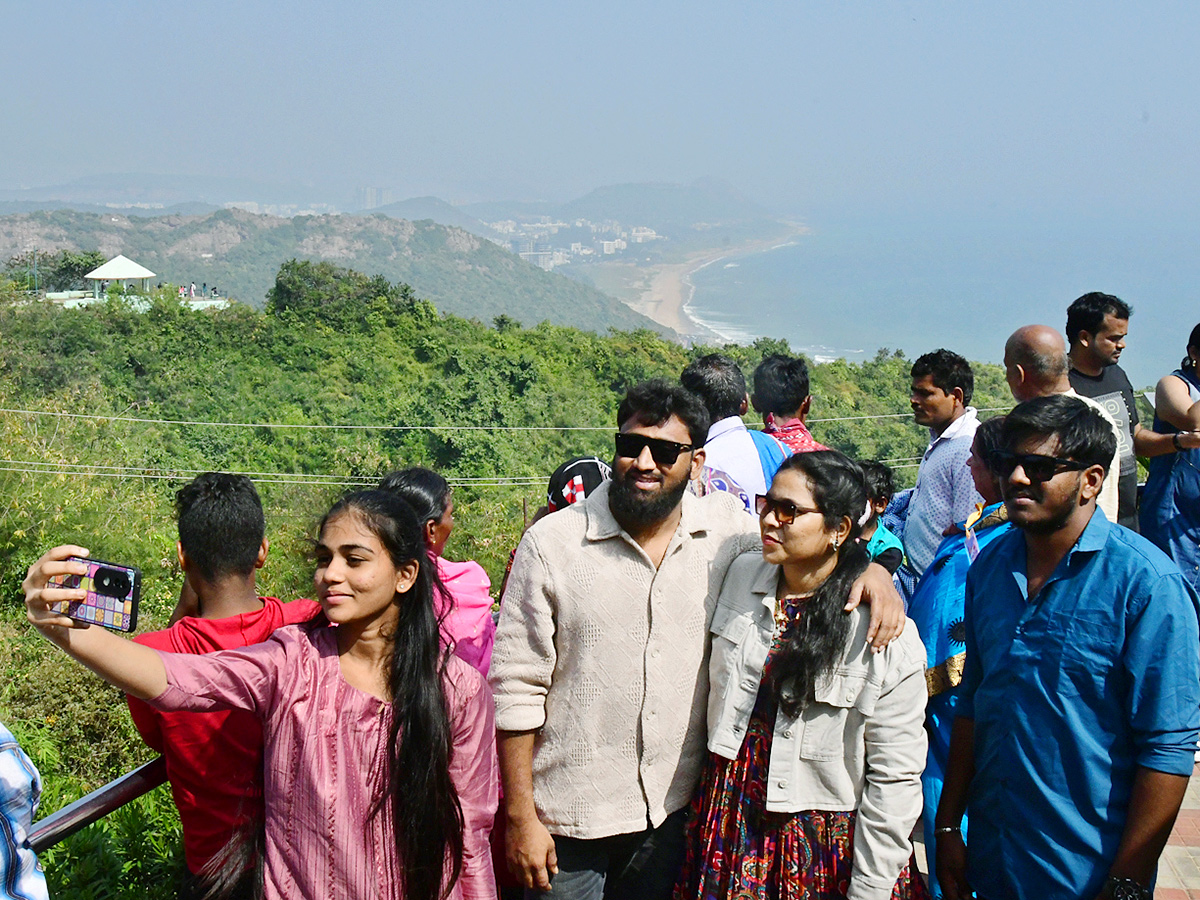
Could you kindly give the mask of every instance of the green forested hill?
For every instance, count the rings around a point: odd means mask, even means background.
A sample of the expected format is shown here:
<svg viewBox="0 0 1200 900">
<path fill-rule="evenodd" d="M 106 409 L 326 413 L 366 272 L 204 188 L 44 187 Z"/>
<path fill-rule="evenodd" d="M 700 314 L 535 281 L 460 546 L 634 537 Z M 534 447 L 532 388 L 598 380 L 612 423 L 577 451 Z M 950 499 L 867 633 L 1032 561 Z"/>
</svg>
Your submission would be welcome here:
<svg viewBox="0 0 1200 900">
<path fill-rule="evenodd" d="M 142 629 L 163 627 L 180 586 L 171 503 L 174 491 L 198 471 L 220 469 L 252 474 L 263 498 L 271 547 L 259 590 L 288 599 L 311 591 L 308 539 L 332 499 L 350 487 L 370 485 L 392 468 L 423 464 L 441 470 L 454 484 L 457 527 L 445 551 L 450 558 L 479 560 L 497 589 L 509 551 L 544 495 L 546 478 L 561 461 L 584 452 L 611 456 L 616 407 L 626 386 L 651 376 L 676 377 L 689 360 L 713 348 L 686 349 L 646 330 L 602 335 L 547 323 L 524 329 L 503 318 L 490 325 L 442 313 L 407 286 L 303 260 L 278 270 L 266 308 L 193 311 L 168 295 L 157 296 L 144 314 L 119 300 L 81 310 L 28 300 L 0 280 L 0 708 L 0 718 L 16 732 L 47 778 L 44 815 L 148 758 L 117 695 L 41 640 L 25 622 L 19 586 L 25 569 L 48 546 L 69 541 L 86 545 L 95 556 L 138 566 L 144 575 Z M 54 849 L 46 858 L 53 897 L 160 897 L 180 859 L 170 795 L 161 790 Z M 812 430 L 819 440 L 855 455 L 893 460 L 906 484 L 928 437 L 907 415 L 909 361 L 883 350 L 865 364 L 814 364 Z M 997 366 L 978 366 L 975 406 L 1008 406 L 1002 373 Z M 751 347 L 725 347 L 749 373 L 765 353 L 787 350 L 782 342 L 761 340 Z"/>
<path fill-rule="evenodd" d="M 260 307 L 281 263 L 293 258 L 330 261 L 411 285 L 418 296 L 429 299 L 446 312 L 487 321 L 501 314 L 530 325 L 545 321 L 605 333 L 609 328 L 665 331 L 662 327 L 594 288 L 530 265 L 497 245 L 465 231 L 425 221 L 412 222 L 383 216 L 300 216 L 288 219 L 229 209 L 202 216 L 135 217 L 58 210 L 0 217 L 0 260 L 31 250 L 100 250 L 107 258 L 121 253 L 152 269 L 163 282 L 216 286 L 223 294 Z"/>
</svg>

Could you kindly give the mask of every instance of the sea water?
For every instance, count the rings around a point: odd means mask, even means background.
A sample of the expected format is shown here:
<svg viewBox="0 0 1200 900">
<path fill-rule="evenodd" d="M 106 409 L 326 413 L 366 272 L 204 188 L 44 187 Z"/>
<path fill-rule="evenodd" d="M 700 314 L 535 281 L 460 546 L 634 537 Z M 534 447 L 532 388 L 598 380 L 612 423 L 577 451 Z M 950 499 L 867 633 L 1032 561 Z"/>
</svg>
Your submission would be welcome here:
<svg viewBox="0 0 1200 900">
<path fill-rule="evenodd" d="M 1180 363 L 1191 328 L 1200 321 L 1200 220 L 1151 221 L 1097 217 L 1038 219 L 1019 217 L 832 217 L 809 220 L 810 232 L 761 250 L 724 256 L 690 276 L 694 291 L 688 313 L 732 342 L 746 342 L 760 336 L 781 337 L 816 360 L 842 357 L 859 362 L 883 347 L 903 350 L 910 358 L 943 346 L 974 360 L 1001 363 L 1005 338 L 1020 325 L 1040 323 L 1063 329 L 1067 305 L 1079 295 L 1094 290 L 1115 294 L 1134 307 L 1127 347 L 1121 362 L 1136 387 L 1150 386 Z"/>
</svg>

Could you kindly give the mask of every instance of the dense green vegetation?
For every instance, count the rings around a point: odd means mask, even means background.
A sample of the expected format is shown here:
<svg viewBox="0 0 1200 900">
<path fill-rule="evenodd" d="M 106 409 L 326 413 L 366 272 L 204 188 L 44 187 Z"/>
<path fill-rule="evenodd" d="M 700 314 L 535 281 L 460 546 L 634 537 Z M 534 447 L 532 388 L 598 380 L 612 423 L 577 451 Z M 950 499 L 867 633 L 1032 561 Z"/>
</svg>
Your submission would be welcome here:
<svg viewBox="0 0 1200 900">
<path fill-rule="evenodd" d="M 178 590 L 172 493 L 196 471 L 215 469 L 254 473 L 267 510 L 271 551 L 259 588 L 285 598 L 309 590 L 307 543 L 316 519 L 338 493 L 403 465 L 432 465 L 454 482 L 457 523 L 446 556 L 479 560 L 497 586 L 510 549 L 544 495 L 546 478 L 560 461 L 587 451 L 609 457 L 617 403 L 626 386 L 653 375 L 675 377 L 690 359 L 712 348 L 683 348 L 647 330 L 603 335 L 547 324 L 525 329 L 506 317 L 487 325 L 439 312 L 411 288 L 321 263 L 291 262 L 279 269 L 264 311 L 242 306 L 199 312 L 179 304 L 169 288 L 155 295 L 147 312 L 138 312 L 117 297 L 87 309 L 67 310 L 48 302 L 32 302 L 0 280 L 0 574 L 0 718 L 14 729 L 41 768 L 49 786 L 43 815 L 147 759 L 119 696 L 53 649 L 25 624 L 19 586 L 26 567 L 47 547 L 65 541 L 82 543 L 95 556 L 141 566 L 144 576 L 143 629 L 163 626 Z M 164 789 L 55 849 L 47 858 L 54 897 L 163 896 L 179 858 L 170 796 Z M 830 363 L 813 366 L 815 436 L 856 456 L 913 462 L 927 439 L 908 414 L 908 360 L 883 349 L 866 364 Z M 997 366 L 979 366 L 976 406 L 1007 406 L 1007 391 Z M 761 339 L 752 346 L 724 348 L 750 372 L 764 354 L 787 349 L 784 343 Z M 899 468 L 909 484 L 916 468 Z"/>
<path fill-rule="evenodd" d="M 96 251 L 73 252 L 68 249 L 50 253 L 40 253 L 36 251 L 28 251 L 12 256 L 4 266 L 4 274 L 24 290 L 53 292 L 83 289 L 86 285 L 84 276 L 105 263 L 107 257 Z"/>
</svg>

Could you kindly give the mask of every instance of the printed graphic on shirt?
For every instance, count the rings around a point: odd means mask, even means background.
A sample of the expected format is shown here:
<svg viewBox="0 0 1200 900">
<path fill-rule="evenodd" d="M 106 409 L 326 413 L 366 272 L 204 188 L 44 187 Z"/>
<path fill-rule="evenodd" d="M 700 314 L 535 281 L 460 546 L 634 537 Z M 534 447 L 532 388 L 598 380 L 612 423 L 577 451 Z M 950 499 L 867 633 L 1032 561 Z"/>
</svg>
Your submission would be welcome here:
<svg viewBox="0 0 1200 900">
<path fill-rule="evenodd" d="M 1131 430 L 1129 411 L 1122 393 L 1118 391 L 1101 395 L 1093 398 L 1112 418 L 1118 427 L 1118 453 L 1120 464 L 1120 475 L 1128 475 L 1136 470 L 1136 459 L 1130 434 Z"/>
</svg>

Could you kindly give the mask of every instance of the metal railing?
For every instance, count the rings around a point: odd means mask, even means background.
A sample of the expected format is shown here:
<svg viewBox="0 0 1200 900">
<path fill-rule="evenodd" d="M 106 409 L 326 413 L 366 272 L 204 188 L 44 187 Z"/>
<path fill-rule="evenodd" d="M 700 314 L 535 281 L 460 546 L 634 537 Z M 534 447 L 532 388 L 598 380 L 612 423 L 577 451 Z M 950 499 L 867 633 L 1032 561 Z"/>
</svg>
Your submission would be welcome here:
<svg viewBox="0 0 1200 900">
<path fill-rule="evenodd" d="M 40 853 L 107 815 L 123 805 L 143 795 L 166 782 L 166 770 L 165 761 L 161 756 L 106 784 L 60 810 L 34 823 L 29 838 L 33 851 Z"/>
</svg>

